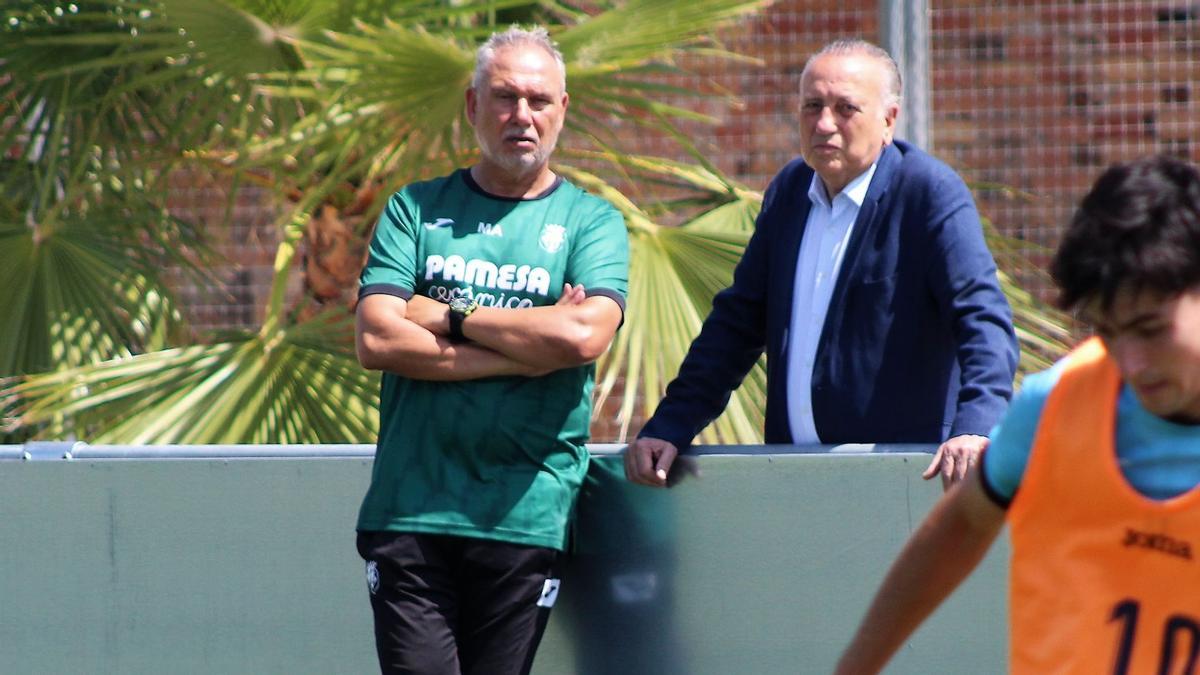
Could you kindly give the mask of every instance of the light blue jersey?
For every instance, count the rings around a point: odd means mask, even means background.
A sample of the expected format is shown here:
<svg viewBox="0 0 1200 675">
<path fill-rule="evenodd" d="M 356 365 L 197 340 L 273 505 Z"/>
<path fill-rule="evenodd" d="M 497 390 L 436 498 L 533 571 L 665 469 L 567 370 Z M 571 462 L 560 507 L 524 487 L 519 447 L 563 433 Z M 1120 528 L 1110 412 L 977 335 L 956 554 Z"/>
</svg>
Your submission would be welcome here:
<svg viewBox="0 0 1200 675">
<path fill-rule="evenodd" d="M 1151 499 L 1164 500 L 1186 492 L 1200 484 L 1200 425 L 1186 425 L 1169 422 L 1144 410 L 1130 386 L 1122 384 L 1117 404 L 1116 445 L 1119 464 L 1126 479 L 1139 493 Z M 1005 507 L 1018 490 L 1023 477 L 1043 408 L 1063 369 L 1061 360 L 1051 369 L 1025 378 L 1022 389 L 1015 395 L 1003 420 L 992 432 L 990 445 L 984 456 L 983 467 L 984 486 Z"/>
</svg>

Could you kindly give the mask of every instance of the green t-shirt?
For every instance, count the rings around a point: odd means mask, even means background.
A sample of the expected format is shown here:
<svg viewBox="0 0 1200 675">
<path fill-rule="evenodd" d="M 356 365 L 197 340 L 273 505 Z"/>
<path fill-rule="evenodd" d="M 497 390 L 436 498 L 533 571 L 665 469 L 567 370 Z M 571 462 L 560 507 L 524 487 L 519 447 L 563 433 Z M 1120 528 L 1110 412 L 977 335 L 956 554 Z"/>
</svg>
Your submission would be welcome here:
<svg viewBox="0 0 1200 675">
<path fill-rule="evenodd" d="M 558 370 L 542 377 L 496 377 L 453 382 L 415 380 L 384 372 L 380 405 L 380 431 L 371 483 L 361 508 L 357 529 L 450 534 L 562 549 L 575 498 L 587 470 L 586 442 L 590 423 L 594 365 Z M 555 304 L 564 283 L 583 284 L 588 294 L 608 295 L 623 306 L 628 274 L 628 240 L 622 216 L 609 204 L 562 180 L 534 199 L 508 199 L 487 194 L 462 170 L 443 178 L 407 186 L 391 198 L 376 229 L 361 280 L 360 296 L 384 292 L 406 299 L 418 294 L 446 302 L 458 295 L 472 296 L 482 305 L 516 309 Z"/>
</svg>

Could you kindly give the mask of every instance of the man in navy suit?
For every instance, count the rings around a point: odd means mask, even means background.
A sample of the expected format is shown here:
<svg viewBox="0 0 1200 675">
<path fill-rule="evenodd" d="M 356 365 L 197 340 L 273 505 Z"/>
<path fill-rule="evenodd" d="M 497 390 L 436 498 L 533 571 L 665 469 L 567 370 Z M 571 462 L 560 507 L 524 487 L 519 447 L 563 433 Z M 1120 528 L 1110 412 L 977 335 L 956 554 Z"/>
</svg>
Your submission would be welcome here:
<svg viewBox="0 0 1200 675">
<path fill-rule="evenodd" d="M 966 184 L 948 166 L 893 136 L 900 98 L 900 75 L 894 60 L 883 49 L 862 40 L 837 40 L 810 57 L 801 78 L 801 155 L 776 176 L 765 194 L 762 211 L 730 287 L 715 296 L 712 310 L 659 406 L 625 456 L 626 476 L 635 483 L 662 487 L 675 457 L 723 410 L 730 396 L 765 348 L 768 374 L 765 442 L 789 444 L 884 443 L 941 443 L 924 477 L 942 474 L 944 484 L 961 478 L 988 443 L 987 434 L 1002 415 L 1011 396 L 1018 351 L 1010 309 L 997 281 L 995 263 L 986 246 L 979 217 Z"/>
</svg>

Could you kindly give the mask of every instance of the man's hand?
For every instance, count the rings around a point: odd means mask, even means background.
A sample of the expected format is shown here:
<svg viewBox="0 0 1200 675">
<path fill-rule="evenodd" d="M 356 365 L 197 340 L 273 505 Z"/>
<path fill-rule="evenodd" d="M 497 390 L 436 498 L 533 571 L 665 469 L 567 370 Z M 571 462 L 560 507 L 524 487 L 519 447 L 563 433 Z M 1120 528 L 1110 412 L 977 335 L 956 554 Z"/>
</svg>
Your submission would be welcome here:
<svg viewBox="0 0 1200 675">
<path fill-rule="evenodd" d="M 625 472 L 628 480 L 637 484 L 654 487 L 666 487 L 668 474 L 678 454 L 677 448 L 670 442 L 660 439 L 644 437 L 637 439 L 626 448 L 624 455 Z"/>
<path fill-rule="evenodd" d="M 559 306 L 571 306 L 581 304 L 586 298 L 585 287 L 581 284 L 574 286 L 568 283 L 564 283 L 563 291 L 554 305 Z"/>
<path fill-rule="evenodd" d="M 415 295 L 408 301 L 406 318 L 421 327 L 437 336 L 445 337 L 449 336 L 449 315 L 448 304 L 420 295 Z"/>
<path fill-rule="evenodd" d="M 969 468 L 977 463 L 980 455 L 989 443 L 989 439 L 983 436 L 966 434 L 950 438 L 939 447 L 930 464 L 921 476 L 927 480 L 940 473 L 944 490 L 948 490 L 951 485 L 963 479 Z"/>
</svg>

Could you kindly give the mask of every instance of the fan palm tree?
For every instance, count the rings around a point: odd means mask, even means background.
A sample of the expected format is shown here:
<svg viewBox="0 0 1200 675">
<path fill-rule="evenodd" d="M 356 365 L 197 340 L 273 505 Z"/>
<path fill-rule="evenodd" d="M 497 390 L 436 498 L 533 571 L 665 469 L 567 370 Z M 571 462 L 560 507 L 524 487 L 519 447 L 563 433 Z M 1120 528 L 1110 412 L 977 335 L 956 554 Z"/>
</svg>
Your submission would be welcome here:
<svg viewBox="0 0 1200 675">
<path fill-rule="evenodd" d="M 614 203 L 625 214 L 631 238 L 631 284 L 626 326 L 599 365 L 597 411 L 609 397 L 618 400 L 621 435 L 653 405 L 677 368 L 716 291 L 726 285 L 753 226 L 761 196 L 724 176 L 682 138 L 678 123 L 706 119 L 675 102 L 695 94 L 665 84 L 688 58 L 736 58 L 707 38 L 720 25 L 757 8 L 765 0 L 638 0 L 596 3 L 587 13 L 562 2 L 409 0 L 401 2 L 317 0 L 98 0 L 68 4 L 12 2 L 0 25 L 0 147 L 10 148 L 0 185 L 0 287 L 16 289 L 16 300 L 0 310 L 0 373 L 7 374 L 0 398 L 9 429 L 19 436 L 75 434 L 95 443 L 273 443 L 368 442 L 376 428 L 377 380 L 354 361 L 349 312 L 363 242 L 386 197 L 405 183 L 446 173 L 476 157 L 461 107 L 476 44 L 501 24 L 517 19 L 548 24 L 566 59 L 573 105 L 555 169 Z M 257 328 L 210 336 L 186 329 L 166 269 L 203 284 L 216 263 L 197 227 L 168 215 L 168 180 L 212 176 L 232 189 L 253 183 L 276 197 L 278 241 L 271 292 Z M 703 441 L 760 442 L 766 379 L 760 362 Z M 614 127 L 642 126 L 676 137 L 690 163 L 629 154 Z M 1054 345 L 1057 323 L 1027 297 L 1029 337 Z M 298 300 L 287 293 L 294 275 L 303 274 L 307 294 Z"/>
</svg>

